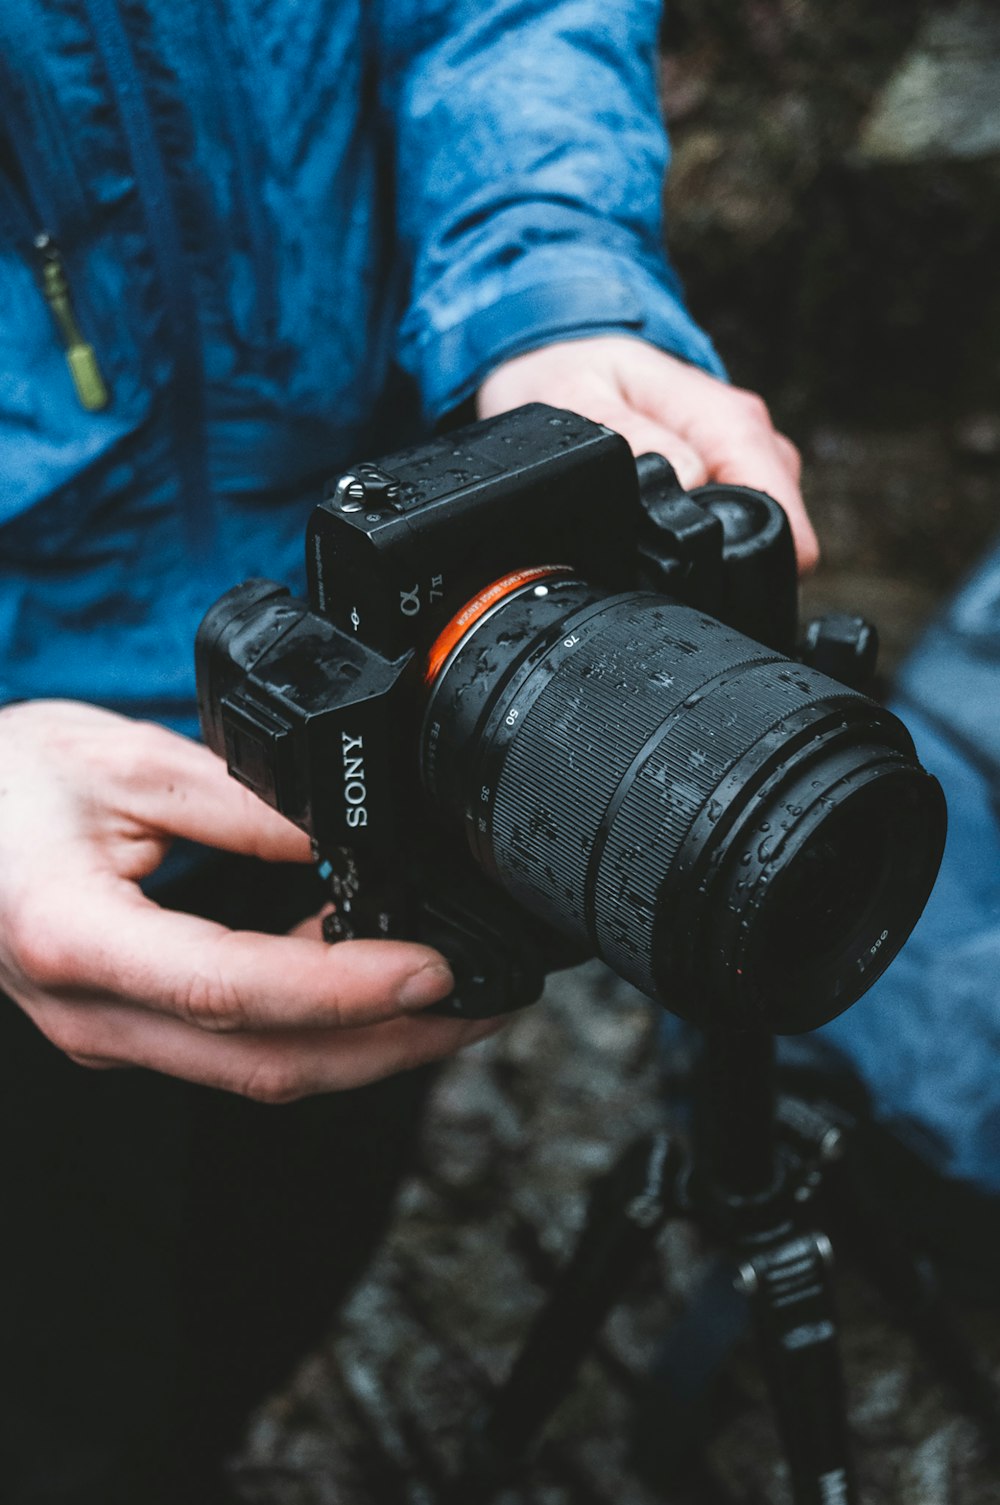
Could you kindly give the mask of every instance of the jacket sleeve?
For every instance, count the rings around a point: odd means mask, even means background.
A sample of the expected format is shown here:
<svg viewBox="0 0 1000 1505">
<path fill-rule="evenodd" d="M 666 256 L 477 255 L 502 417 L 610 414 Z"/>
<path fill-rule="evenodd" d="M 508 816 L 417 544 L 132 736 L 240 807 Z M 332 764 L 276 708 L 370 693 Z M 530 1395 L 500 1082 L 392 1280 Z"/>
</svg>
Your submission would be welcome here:
<svg viewBox="0 0 1000 1505">
<path fill-rule="evenodd" d="M 658 0 L 380 0 L 378 50 L 383 102 L 396 145 L 397 223 L 410 274 L 408 301 L 400 332 L 399 361 L 419 382 L 428 416 L 436 419 L 470 395 L 489 371 L 503 360 L 561 338 L 613 332 L 631 333 L 720 376 L 724 370 L 708 338 L 693 321 L 663 250 L 662 186 L 669 154 L 657 92 Z"/>
</svg>

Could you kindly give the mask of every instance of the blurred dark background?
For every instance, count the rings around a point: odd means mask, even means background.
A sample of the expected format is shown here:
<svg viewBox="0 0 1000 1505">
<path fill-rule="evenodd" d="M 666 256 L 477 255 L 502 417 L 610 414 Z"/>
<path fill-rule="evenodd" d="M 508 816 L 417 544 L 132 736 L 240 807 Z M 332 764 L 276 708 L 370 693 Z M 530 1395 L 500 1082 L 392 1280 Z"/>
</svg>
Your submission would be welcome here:
<svg viewBox="0 0 1000 1505">
<path fill-rule="evenodd" d="M 673 0 L 665 26 L 664 89 L 675 153 L 667 197 L 669 239 L 696 313 L 712 331 L 735 380 L 766 395 L 777 421 L 804 450 L 808 495 L 824 548 L 824 567 L 807 593 L 807 605 L 850 604 L 879 618 L 890 664 L 1000 523 L 996 497 L 1000 472 L 1000 5 L 982 0 Z"/>
</svg>

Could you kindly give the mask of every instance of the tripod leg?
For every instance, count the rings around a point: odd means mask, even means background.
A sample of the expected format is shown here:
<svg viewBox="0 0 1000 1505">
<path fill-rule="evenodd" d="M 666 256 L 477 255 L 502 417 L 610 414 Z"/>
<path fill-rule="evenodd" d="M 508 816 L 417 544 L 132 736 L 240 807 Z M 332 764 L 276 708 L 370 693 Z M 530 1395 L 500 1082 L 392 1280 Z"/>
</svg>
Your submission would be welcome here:
<svg viewBox="0 0 1000 1505">
<path fill-rule="evenodd" d="M 619 1294 L 650 1251 L 664 1222 L 678 1210 L 682 1156 L 663 1133 L 635 1141 L 594 1191 L 581 1240 L 548 1301 L 536 1319 L 509 1376 L 474 1427 L 466 1449 L 463 1499 L 486 1497 L 513 1475 L 530 1453 L 545 1424 L 568 1389 L 575 1372 Z"/>
<path fill-rule="evenodd" d="M 831 1248 L 824 1234 L 810 1234 L 788 1237 L 751 1256 L 741 1268 L 741 1281 L 753 1299 L 761 1349 L 778 1427 L 790 1469 L 795 1505 L 856 1505 L 859 1497 L 850 1454 L 845 1398 L 831 1279 Z"/>
</svg>

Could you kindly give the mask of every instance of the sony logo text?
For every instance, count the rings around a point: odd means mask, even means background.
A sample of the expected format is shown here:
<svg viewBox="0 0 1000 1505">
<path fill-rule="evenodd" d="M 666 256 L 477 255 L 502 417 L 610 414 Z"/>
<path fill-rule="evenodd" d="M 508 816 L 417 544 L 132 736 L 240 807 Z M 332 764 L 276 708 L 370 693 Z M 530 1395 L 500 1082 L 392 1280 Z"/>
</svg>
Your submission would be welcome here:
<svg viewBox="0 0 1000 1505">
<path fill-rule="evenodd" d="M 367 826 L 366 792 L 363 737 L 342 732 L 342 754 L 344 777 L 344 792 L 346 805 L 345 816 L 346 825 L 354 829 Z"/>
</svg>

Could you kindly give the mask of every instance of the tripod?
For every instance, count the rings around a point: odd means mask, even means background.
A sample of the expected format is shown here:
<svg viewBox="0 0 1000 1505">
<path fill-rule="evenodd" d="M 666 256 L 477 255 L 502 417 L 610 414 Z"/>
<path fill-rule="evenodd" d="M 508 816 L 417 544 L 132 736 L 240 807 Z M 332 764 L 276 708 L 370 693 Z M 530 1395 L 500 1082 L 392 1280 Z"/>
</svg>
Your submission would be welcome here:
<svg viewBox="0 0 1000 1505">
<path fill-rule="evenodd" d="M 856 1505 L 860 1497 L 851 1458 L 832 1284 L 832 1253 L 829 1238 L 814 1225 L 810 1203 L 826 1172 L 844 1147 L 843 1130 L 832 1118 L 803 1104 L 777 1105 L 774 1038 L 764 1033 L 719 1032 L 706 1038 L 696 1086 L 693 1148 L 690 1155 L 663 1132 L 636 1140 L 597 1187 L 581 1239 L 506 1379 L 474 1426 L 454 1497 L 465 1502 L 486 1500 L 520 1470 L 620 1292 L 647 1257 L 663 1226 L 673 1218 L 691 1219 L 735 1260 L 736 1286 L 750 1299 L 758 1346 L 797 1505 Z M 907 1250 L 893 1248 L 888 1282 L 871 1275 L 899 1303 L 988 1435 L 998 1422 L 997 1402 L 988 1378 L 959 1338 Z"/>
</svg>

